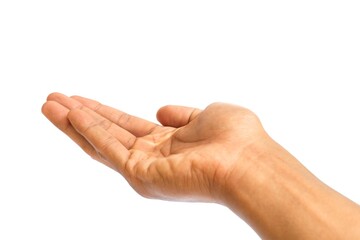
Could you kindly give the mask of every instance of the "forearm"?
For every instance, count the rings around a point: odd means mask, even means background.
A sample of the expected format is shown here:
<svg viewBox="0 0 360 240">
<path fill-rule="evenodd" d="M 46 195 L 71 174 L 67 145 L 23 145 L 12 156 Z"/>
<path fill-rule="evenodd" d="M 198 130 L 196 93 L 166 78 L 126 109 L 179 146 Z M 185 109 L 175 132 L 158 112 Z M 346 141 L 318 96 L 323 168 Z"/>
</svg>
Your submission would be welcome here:
<svg viewBox="0 0 360 240">
<path fill-rule="evenodd" d="M 268 151 L 256 151 L 253 155 L 258 159 L 252 159 L 252 163 L 245 173 L 240 178 L 233 177 L 229 184 L 229 199 L 225 202 L 231 209 L 253 227 L 258 234 L 265 239 L 360 239 L 360 206 L 349 200 L 327 186 L 315 177 L 290 154 L 273 141 L 268 141 Z"/>
</svg>

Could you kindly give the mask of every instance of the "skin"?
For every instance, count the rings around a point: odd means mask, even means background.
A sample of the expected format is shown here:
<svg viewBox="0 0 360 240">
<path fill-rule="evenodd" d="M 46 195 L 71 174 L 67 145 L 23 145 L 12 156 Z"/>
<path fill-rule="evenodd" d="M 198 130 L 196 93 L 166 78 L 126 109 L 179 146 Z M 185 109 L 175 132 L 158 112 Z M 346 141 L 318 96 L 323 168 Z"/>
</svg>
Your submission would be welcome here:
<svg viewBox="0 0 360 240">
<path fill-rule="evenodd" d="M 159 109 L 157 118 L 161 125 L 133 116 L 90 99 L 78 96 L 68 97 L 59 93 L 51 93 L 42 108 L 43 114 L 57 127 L 67 135 L 94 159 L 119 172 L 139 194 L 147 198 L 181 201 L 194 201 L 213 202 L 225 205 L 245 221 L 264 239 L 360 239 L 360 206 L 333 190 L 318 179 L 311 173 L 296 159 L 269 136 L 264 129 L 258 117 L 248 109 L 239 106 L 222 103 L 213 103 L 203 110 L 180 106 L 165 106 Z"/>
</svg>

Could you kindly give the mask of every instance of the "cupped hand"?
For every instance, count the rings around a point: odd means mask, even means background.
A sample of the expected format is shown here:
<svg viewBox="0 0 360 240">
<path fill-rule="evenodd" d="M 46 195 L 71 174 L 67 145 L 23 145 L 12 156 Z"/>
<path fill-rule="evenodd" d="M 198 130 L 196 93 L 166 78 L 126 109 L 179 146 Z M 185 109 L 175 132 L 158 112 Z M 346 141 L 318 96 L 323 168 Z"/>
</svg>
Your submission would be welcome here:
<svg viewBox="0 0 360 240">
<path fill-rule="evenodd" d="M 159 109 L 157 117 L 161 125 L 136 117 L 102 104 L 93 100 L 78 96 L 68 97 L 59 93 L 51 93 L 42 109 L 43 114 L 56 126 L 66 134 L 86 152 L 91 157 L 121 173 L 133 188 L 144 197 L 172 200 L 193 201 L 222 202 L 222 192 L 226 184 L 235 173 L 238 177 L 246 172 L 250 165 L 253 157 L 255 145 L 267 136 L 257 117 L 250 110 L 237 106 L 220 103 L 211 104 L 203 111 L 199 109 L 179 106 L 166 106 Z"/>
</svg>

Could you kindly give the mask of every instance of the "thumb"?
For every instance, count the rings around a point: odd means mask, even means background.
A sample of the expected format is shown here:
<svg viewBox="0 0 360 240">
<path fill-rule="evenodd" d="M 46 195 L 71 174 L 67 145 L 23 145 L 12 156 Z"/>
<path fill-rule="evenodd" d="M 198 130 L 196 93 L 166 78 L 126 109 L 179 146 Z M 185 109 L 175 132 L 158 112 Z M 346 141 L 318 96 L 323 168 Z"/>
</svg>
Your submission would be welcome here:
<svg viewBox="0 0 360 240">
<path fill-rule="evenodd" d="M 171 105 L 167 105 L 159 109 L 157 113 L 157 118 L 160 123 L 164 126 L 179 127 L 183 126 L 187 124 L 197 117 L 201 112 L 201 110 L 200 109 L 188 107 Z"/>
</svg>

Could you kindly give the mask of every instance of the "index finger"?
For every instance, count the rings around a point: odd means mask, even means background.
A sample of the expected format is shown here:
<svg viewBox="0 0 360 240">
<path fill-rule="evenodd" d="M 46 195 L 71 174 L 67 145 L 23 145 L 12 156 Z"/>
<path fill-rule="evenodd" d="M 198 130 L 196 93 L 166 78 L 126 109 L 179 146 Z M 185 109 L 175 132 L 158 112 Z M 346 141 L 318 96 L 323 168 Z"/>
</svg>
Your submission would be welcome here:
<svg viewBox="0 0 360 240">
<path fill-rule="evenodd" d="M 81 109 L 73 109 L 69 111 L 68 118 L 72 125 L 76 130 L 80 134 L 94 147 L 101 156 L 113 166 L 115 166 L 118 171 L 123 174 L 123 170 L 126 163 L 128 159 L 130 154 L 127 148 L 116 138 L 109 132 L 100 125 L 90 114 L 85 111 Z"/>
<path fill-rule="evenodd" d="M 146 135 L 152 132 L 157 129 L 159 125 L 141 118 L 136 117 L 116 109 L 109 106 L 104 105 L 97 101 L 87 98 L 79 96 L 73 96 L 70 98 L 74 98 L 85 106 L 93 110 L 99 114 L 125 129 L 137 137 L 141 137 Z"/>
</svg>

